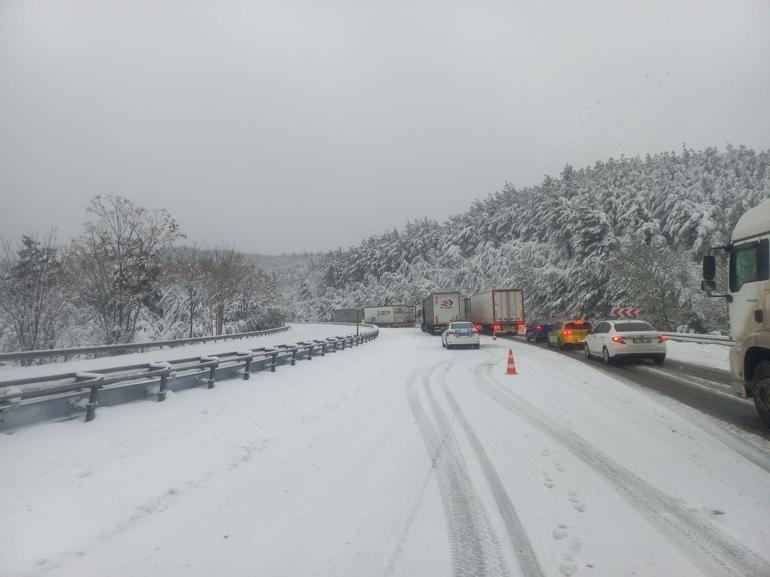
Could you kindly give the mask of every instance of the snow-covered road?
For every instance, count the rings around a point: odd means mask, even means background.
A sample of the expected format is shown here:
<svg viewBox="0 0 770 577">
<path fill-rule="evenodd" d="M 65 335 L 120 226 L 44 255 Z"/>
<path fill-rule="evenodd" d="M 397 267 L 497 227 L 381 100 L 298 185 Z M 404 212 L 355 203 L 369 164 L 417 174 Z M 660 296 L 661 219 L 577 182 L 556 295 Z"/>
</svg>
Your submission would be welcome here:
<svg viewBox="0 0 770 577">
<path fill-rule="evenodd" d="M 444 351 L 438 339 L 410 329 L 382 330 L 380 338 L 361 347 L 243 381 L 229 381 L 216 388 L 172 394 L 164 404 L 145 402 L 101 409 L 97 420 L 87 425 L 77 421 L 41 425 L 0 437 L 0 461 L 7 465 L 0 480 L 0 575 L 102 576 L 379 575 L 669 576 L 770 576 L 770 474 L 729 447 L 712 423 L 658 402 L 654 397 L 566 356 L 516 342 L 484 339 L 481 350 Z M 519 376 L 504 375 L 508 346 L 515 352 Z"/>
</svg>

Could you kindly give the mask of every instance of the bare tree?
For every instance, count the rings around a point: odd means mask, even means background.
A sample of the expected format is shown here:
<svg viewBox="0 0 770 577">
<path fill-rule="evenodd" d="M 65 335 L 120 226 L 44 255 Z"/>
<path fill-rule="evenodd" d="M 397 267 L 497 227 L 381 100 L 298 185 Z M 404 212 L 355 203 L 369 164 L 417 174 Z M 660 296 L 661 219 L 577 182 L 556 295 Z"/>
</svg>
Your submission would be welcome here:
<svg viewBox="0 0 770 577">
<path fill-rule="evenodd" d="M 176 221 L 164 210 L 147 210 L 120 196 L 96 196 L 87 210 L 92 219 L 85 223 L 85 233 L 73 245 L 73 259 L 76 270 L 79 296 L 82 303 L 94 312 L 104 343 L 130 342 L 135 333 L 138 319 L 144 309 L 157 310 L 160 301 L 159 284 L 164 252 L 175 240 L 181 237 Z"/>
<path fill-rule="evenodd" d="M 52 232 L 42 243 L 35 237 L 23 236 L 17 247 L 13 248 L 7 244 L 3 244 L 4 253 L 0 262 L 0 312 L 7 319 L 19 350 L 34 350 L 54 347 L 66 315 L 66 306 L 70 297 L 70 285 L 67 280 L 67 273 L 60 254 L 55 245 L 55 237 Z"/>
<path fill-rule="evenodd" d="M 250 268 L 243 254 L 233 249 L 222 248 L 210 251 L 209 256 L 205 263 L 206 275 L 206 288 L 209 303 L 213 317 L 215 334 L 220 336 L 223 332 L 226 307 L 237 299 L 243 283 L 249 273 Z"/>
<path fill-rule="evenodd" d="M 188 330 L 188 337 L 192 338 L 194 334 L 195 319 L 204 303 L 206 295 L 206 276 L 211 268 L 211 256 L 208 252 L 195 247 L 182 247 L 173 251 L 169 256 L 167 267 L 171 281 L 179 287 L 184 295 L 185 307 L 187 312 Z"/>
</svg>

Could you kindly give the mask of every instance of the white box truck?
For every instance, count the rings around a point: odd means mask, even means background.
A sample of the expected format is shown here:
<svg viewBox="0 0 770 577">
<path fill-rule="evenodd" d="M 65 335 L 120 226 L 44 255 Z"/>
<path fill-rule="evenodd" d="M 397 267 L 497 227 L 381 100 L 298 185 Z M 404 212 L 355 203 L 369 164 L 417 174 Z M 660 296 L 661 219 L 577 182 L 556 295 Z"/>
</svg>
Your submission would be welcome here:
<svg viewBox="0 0 770 577">
<path fill-rule="evenodd" d="M 368 323 L 386 327 L 398 327 L 415 326 L 416 311 L 414 306 L 404 305 L 384 305 L 386 306 L 368 307 L 364 307 L 364 320 Z"/>
<path fill-rule="evenodd" d="M 739 220 L 733 232 L 729 245 L 711 248 L 703 260 L 703 275 L 702 288 L 709 296 L 727 298 L 730 335 L 735 344 L 730 349 L 730 363 L 734 389 L 738 396 L 753 398 L 760 418 L 764 425 L 770 427 L 770 199 L 746 212 Z M 713 252 L 726 251 L 729 259 L 728 291 L 716 294 L 716 261 Z"/>
<path fill-rule="evenodd" d="M 450 322 L 462 320 L 462 301 L 460 293 L 455 291 L 444 291 L 432 293 L 423 300 L 423 321 L 421 327 L 424 332 L 428 332 L 435 335 L 443 332 Z"/>
<path fill-rule="evenodd" d="M 517 334 L 525 329 L 524 304 L 524 293 L 522 289 L 504 289 L 496 288 L 470 296 L 470 320 L 478 327 L 480 331 L 488 334 L 499 333 L 506 333 Z"/>
</svg>

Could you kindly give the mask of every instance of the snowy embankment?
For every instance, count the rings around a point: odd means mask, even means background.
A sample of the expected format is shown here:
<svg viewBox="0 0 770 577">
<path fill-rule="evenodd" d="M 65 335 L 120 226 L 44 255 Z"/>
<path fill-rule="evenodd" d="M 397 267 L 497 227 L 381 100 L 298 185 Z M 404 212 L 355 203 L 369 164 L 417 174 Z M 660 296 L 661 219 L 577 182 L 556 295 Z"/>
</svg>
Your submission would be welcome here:
<svg viewBox="0 0 770 577">
<path fill-rule="evenodd" d="M 172 348 L 156 349 L 142 353 L 135 353 L 38 365 L 31 367 L 10 366 L 0 367 L 0 381 L 24 378 L 28 376 L 39 375 L 43 376 L 102 369 L 119 366 L 127 366 L 145 363 L 168 361 L 199 356 L 208 356 L 246 349 L 293 343 L 310 339 L 319 339 L 355 333 L 355 326 L 335 325 L 327 323 L 291 324 L 288 331 L 257 337 L 187 345 Z"/>
<path fill-rule="evenodd" d="M 444 351 L 438 339 L 410 329 L 393 329 L 364 346 L 253 377 L 170 395 L 166 403 L 143 402 L 101 409 L 96 421 L 51 423 L 0 436 L 0 461 L 8 465 L 0 479 L 0 574 L 63 576 L 199 576 L 490 575 L 563 576 L 674 575 L 681 577 L 770 575 L 768 516 L 770 509 L 770 469 L 745 460 L 692 418 L 685 419 L 648 395 L 569 357 L 519 343 L 484 338 L 481 350 Z M 518 376 L 504 375 L 508 346 L 516 356 Z"/>
<path fill-rule="evenodd" d="M 729 371 L 730 370 L 729 361 L 729 346 L 712 344 L 704 344 L 669 340 L 666 342 L 667 350 L 667 359 Z"/>
</svg>

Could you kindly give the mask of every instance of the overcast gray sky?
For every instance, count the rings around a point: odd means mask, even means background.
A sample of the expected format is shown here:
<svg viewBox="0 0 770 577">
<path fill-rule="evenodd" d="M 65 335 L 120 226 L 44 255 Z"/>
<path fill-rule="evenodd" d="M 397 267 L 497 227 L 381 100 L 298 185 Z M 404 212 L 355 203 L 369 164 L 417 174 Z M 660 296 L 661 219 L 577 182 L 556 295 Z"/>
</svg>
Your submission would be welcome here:
<svg viewBox="0 0 770 577">
<path fill-rule="evenodd" d="M 422 216 L 440 219 L 468 208 L 472 200 L 500 189 L 507 180 L 523 187 L 560 172 L 566 162 L 578 168 L 614 156 L 732 144 L 762 149 L 770 147 L 770 0 L 634 0 L 421 2 L 321 0 L 298 1 L 0 0 L 0 236 L 7 239 L 56 227 L 60 241 L 79 234 L 89 200 L 96 194 L 121 194 L 146 207 L 169 209 L 191 241 L 232 245 L 250 252 L 272 253 L 335 249 Z"/>
</svg>

